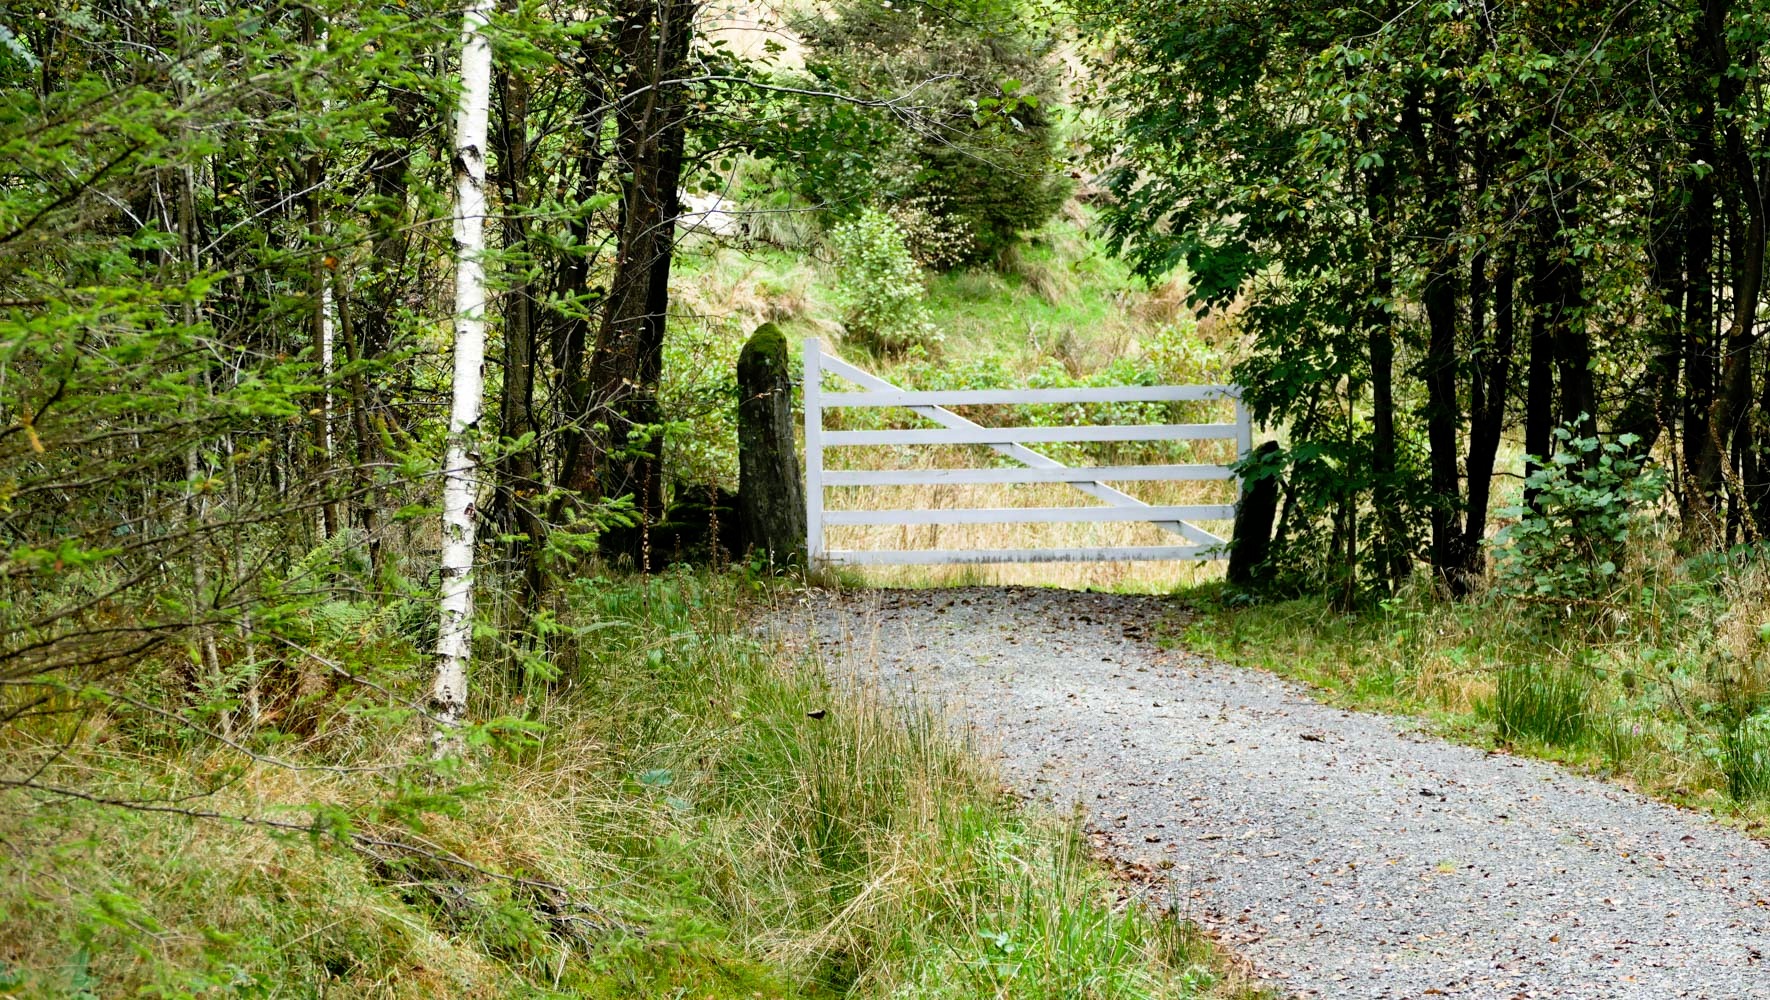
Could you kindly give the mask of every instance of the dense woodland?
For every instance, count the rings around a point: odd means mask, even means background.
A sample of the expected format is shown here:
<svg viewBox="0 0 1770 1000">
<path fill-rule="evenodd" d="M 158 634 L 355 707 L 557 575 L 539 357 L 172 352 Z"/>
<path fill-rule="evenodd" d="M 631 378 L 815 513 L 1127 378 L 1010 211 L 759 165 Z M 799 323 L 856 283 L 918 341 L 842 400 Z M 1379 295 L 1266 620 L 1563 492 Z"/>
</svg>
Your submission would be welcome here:
<svg viewBox="0 0 1770 1000">
<path fill-rule="evenodd" d="M 534 862 L 459 837 L 513 820 L 469 804 L 476 789 L 574 750 L 608 755 L 608 790 L 550 834 L 649 845 L 676 833 L 606 824 L 632 799 L 663 796 L 692 739 L 752 697 L 796 720 L 819 682 L 773 676 L 731 610 L 796 580 L 799 567 L 749 550 L 736 510 L 735 351 L 759 321 L 779 318 L 922 386 L 1051 380 L 1236 381 L 1278 449 L 1242 471 L 1280 480 L 1281 512 L 1261 585 L 1231 602 L 1302 597 L 1360 614 L 1408 596 L 1445 615 L 1503 597 L 1529 609 L 1532 640 L 1643 620 L 1599 613 L 1719 566 L 1754 567 L 1770 503 L 1770 349 L 1760 334 L 1770 170 L 1770 10 L 1747 2 L 1378 5 L 980 0 L 725 5 L 711 0 L 240 3 L 99 1 L 0 8 L 0 792 L 32 806 L 5 837 L 50 851 L 73 803 L 313 836 L 355 857 L 350 893 L 401 884 L 428 921 L 488 943 L 481 981 L 561 982 L 554 956 L 624 934 L 641 910 L 686 936 L 686 908 L 655 870 L 656 896 L 571 911 L 585 860 Z M 830 927 L 897 846 L 910 786 L 998 817 L 985 833 L 1061 859 L 1075 844 L 1002 812 L 988 778 L 863 711 L 850 735 L 905 769 L 845 791 L 765 776 L 816 757 L 788 738 L 744 746 L 706 795 L 737 818 L 766 784 L 825 797 L 770 805 L 827 900 L 763 912 L 726 900 L 721 941 L 769 996 L 889 995 L 888 960 L 936 984 L 946 973 L 903 957 L 966 926 L 969 895 L 914 943 L 891 935 L 892 910 L 798 964 L 756 960 L 744 927 Z M 1013 300 L 1165 317 L 1134 340 L 1088 339 L 1092 313 L 1050 341 L 1063 362 L 997 363 L 950 340 L 942 289 L 963 297 L 994 282 Z M 1747 757 L 1770 779 L 1770 684 L 1728 659 L 1713 711 L 1682 720 L 1732 792 Z M 47 923 L 65 954 L 37 964 L 33 942 L 0 934 L 0 983 L 139 982 L 95 959 L 91 941 L 147 924 L 125 915 Z M 1192 996 L 1208 961 L 1150 925 L 1105 925 L 1093 957 L 1174 967 L 1096 996 Z M 779 302 L 745 313 L 717 278 L 736 259 L 782 260 L 829 277 L 828 316 L 813 323 Z M 317 974 L 267 942 L 265 954 L 159 947 L 159 989 L 200 965 L 208 977 Z M 6 912 L 89 913 L 44 884 L 115 877 L 117 901 L 155 891 L 114 874 L 115 858 L 59 881 L 33 860 Z M 283 812 L 225 799 L 243 786 L 311 770 L 364 784 L 284 789 Z M 1001 335 L 1045 345 L 1037 325 L 1008 310 Z M 359 913 L 337 918 L 350 933 L 392 934 Z M 1126 265 L 1135 279 L 1101 292 L 1091 277 Z M 1714 605 L 1680 611 L 1700 631 Z"/>
<path fill-rule="evenodd" d="M 721 16 L 691 3 L 496 11 L 463 45 L 455 8 L 78 8 L 19 22 L 6 37 L 9 149 L 20 170 L 6 189 L 8 496 L 11 675 L 23 678 L 132 659 L 197 635 L 196 684 L 238 689 L 224 646 L 273 641 L 279 611 L 334 591 L 393 595 L 435 584 L 435 471 L 473 467 L 472 517 L 453 510 L 449 537 L 477 528 L 478 585 L 501 594 L 498 622 L 528 630 L 553 585 L 599 555 L 645 571 L 668 561 L 654 534 L 673 499 L 718 506 L 721 483 L 670 475 L 661 440 L 694 436 L 699 412 L 665 412 L 660 402 L 674 246 L 686 192 L 726 196 L 748 184 L 781 201 L 753 212 L 843 220 L 867 209 L 860 196 L 917 202 L 948 266 L 997 254 L 1061 201 L 1049 125 L 1028 83 L 1000 89 L 1018 63 L 1049 80 L 1038 40 L 987 3 L 969 11 L 965 37 L 1001 53 L 972 77 L 956 71 L 962 43 L 922 52 L 924 37 L 958 29 L 860 5 L 844 19 L 800 18 L 816 57 L 795 70 L 777 69 L 767 48 L 745 61 L 696 31 Z M 479 366 L 451 373 L 451 315 L 491 325 L 484 417 L 446 418 L 447 399 Z M 493 53 L 484 145 L 454 143 L 472 114 L 462 101 L 460 53 L 488 40 Z M 460 309 L 446 292 L 463 263 L 490 273 L 489 306 Z M 457 230 L 455 175 L 490 203 L 482 237 Z M 993 154 L 1030 162 L 1026 175 L 999 184 L 982 175 Z M 457 554 L 443 577 L 464 580 L 469 565 Z"/>
<path fill-rule="evenodd" d="M 1090 7 L 1084 22 L 1108 35 L 1101 116 L 1117 144 L 1108 214 L 1114 235 L 1149 276 L 1186 264 L 1204 305 L 1239 307 L 1254 348 L 1239 371 L 1263 417 L 1290 429 L 1291 537 L 1316 576 L 1361 577 L 1388 587 L 1424 561 L 1459 594 L 1486 572 L 1493 467 L 1503 440 L 1516 431 L 1539 465 L 1572 449 L 1582 470 L 1596 465 L 1610 441 L 1663 467 L 1688 543 L 1700 548 L 1756 539 L 1770 496 L 1761 458 L 1766 359 L 1756 324 L 1764 296 L 1765 12 L 1746 4 L 1602 5 L 1549 9 L 1520 3 L 1383 7 L 1137 4 Z"/>
</svg>

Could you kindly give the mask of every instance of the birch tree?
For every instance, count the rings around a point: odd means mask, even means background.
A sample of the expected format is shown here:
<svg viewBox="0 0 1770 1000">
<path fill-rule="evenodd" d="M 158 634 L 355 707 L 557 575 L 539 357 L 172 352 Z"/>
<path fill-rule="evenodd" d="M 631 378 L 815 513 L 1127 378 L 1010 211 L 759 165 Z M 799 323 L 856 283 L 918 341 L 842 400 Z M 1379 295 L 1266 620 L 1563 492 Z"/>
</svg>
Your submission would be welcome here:
<svg viewBox="0 0 1770 1000">
<path fill-rule="evenodd" d="M 455 122 L 455 207 L 453 228 L 456 256 L 456 293 L 451 417 L 444 469 L 440 620 L 430 701 L 438 723 L 437 750 L 449 750 L 448 728 L 459 723 L 465 710 L 471 652 L 473 568 L 479 453 L 474 439 L 481 416 L 484 376 L 486 295 L 483 265 L 487 136 L 492 57 L 486 30 L 494 0 L 471 0 L 464 13 L 461 67 L 461 94 Z"/>
</svg>

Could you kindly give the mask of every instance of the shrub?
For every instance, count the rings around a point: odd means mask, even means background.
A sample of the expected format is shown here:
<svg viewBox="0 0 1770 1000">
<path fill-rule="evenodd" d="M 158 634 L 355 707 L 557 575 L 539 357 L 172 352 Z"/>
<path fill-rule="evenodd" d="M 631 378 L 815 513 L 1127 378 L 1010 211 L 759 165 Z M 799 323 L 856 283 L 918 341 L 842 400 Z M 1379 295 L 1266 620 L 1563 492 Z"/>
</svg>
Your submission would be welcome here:
<svg viewBox="0 0 1770 1000">
<path fill-rule="evenodd" d="M 920 267 L 940 271 L 951 269 L 976 255 L 976 239 L 970 230 L 952 220 L 947 198 L 938 192 L 909 198 L 895 204 L 889 213 L 898 226 L 911 257 Z"/>
<path fill-rule="evenodd" d="M 857 217 L 836 227 L 831 233 L 838 271 L 837 295 L 844 309 L 843 320 L 846 336 L 854 344 L 879 354 L 901 354 L 914 349 L 932 347 L 939 339 L 926 311 L 921 273 L 907 247 L 900 228 L 889 214 L 870 208 Z"/>
<path fill-rule="evenodd" d="M 1594 598 L 1612 590 L 1643 511 L 1661 495 L 1663 478 L 1630 450 L 1639 440 L 1633 435 L 1622 435 L 1615 442 L 1601 443 L 1596 437 L 1579 437 L 1566 425 L 1553 432 L 1561 444 L 1560 452 L 1539 466 L 1526 480 L 1527 496 L 1534 494 L 1534 503 L 1501 511 L 1519 520 L 1501 531 L 1494 542 L 1500 586 L 1503 592 L 1559 598 Z"/>
</svg>

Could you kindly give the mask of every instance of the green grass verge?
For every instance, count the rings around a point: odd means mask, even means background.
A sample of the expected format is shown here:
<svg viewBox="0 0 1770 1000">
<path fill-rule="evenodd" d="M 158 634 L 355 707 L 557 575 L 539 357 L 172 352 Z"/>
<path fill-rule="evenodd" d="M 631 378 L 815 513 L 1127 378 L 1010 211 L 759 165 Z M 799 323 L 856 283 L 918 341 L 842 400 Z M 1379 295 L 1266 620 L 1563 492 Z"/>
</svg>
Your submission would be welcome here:
<svg viewBox="0 0 1770 1000">
<path fill-rule="evenodd" d="M 1447 739 L 1559 761 L 1583 772 L 1610 778 L 1667 801 L 1711 812 L 1761 836 L 1770 836 L 1770 649 L 1765 648 L 1770 609 L 1761 572 L 1754 564 L 1724 569 L 1666 562 L 1630 585 L 1632 595 L 1579 608 L 1520 602 L 1491 593 L 1452 603 L 1420 587 L 1360 613 L 1340 614 L 1320 598 L 1249 604 L 1232 598 L 1222 585 L 1204 586 L 1184 595 L 1192 614 L 1171 624 L 1164 640 L 1229 662 L 1264 669 L 1311 686 L 1329 704 L 1415 717 Z"/>
<path fill-rule="evenodd" d="M 577 583 L 554 623 L 563 675 L 551 687 L 480 667 L 476 717 L 508 716 L 520 737 L 473 749 L 459 796 L 413 780 L 407 761 L 425 750 L 411 720 L 342 710 L 299 739 L 256 739 L 309 771 L 249 761 L 213 745 L 148 752 L 121 716 L 90 722 L 41 780 L 84 794 L 158 799 L 164 805 L 303 822 L 323 803 L 330 827 L 424 846 L 418 853 L 135 810 L 16 790 L 0 794 L 0 996 L 322 997 L 933 997 L 1171 998 L 1248 995 L 1213 945 L 1188 924 L 1124 903 L 1072 820 L 1023 809 L 1001 790 L 997 777 L 933 715 L 888 708 L 865 693 L 834 688 L 810 665 L 778 653 L 754 633 L 754 614 L 769 591 L 733 575 L 680 572 L 652 580 L 600 579 Z M 19 763 L 29 747 L 4 748 Z"/>
</svg>

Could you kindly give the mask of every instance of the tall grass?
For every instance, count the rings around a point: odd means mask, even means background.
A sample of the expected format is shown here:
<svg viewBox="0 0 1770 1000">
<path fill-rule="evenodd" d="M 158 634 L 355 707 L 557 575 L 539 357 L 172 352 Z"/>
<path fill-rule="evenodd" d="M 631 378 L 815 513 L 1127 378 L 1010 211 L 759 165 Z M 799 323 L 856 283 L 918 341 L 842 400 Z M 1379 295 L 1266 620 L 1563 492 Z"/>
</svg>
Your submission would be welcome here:
<svg viewBox="0 0 1770 1000">
<path fill-rule="evenodd" d="M 463 774 L 465 796 L 399 777 L 424 742 L 401 722 L 365 712 L 334 718 L 342 733 L 281 751 L 307 771 L 251 762 L 214 748 L 145 755 L 117 722 L 91 725 L 44 779 L 85 794 L 139 798 L 266 819 L 302 820 L 323 805 L 329 826 L 371 836 L 351 851 L 327 836 L 278 838 L 258 829 L 12 791 L 0 793 L 0 983 L 18 995 L 290 996 L 857 997 L 1191 997 L 1219 978 L 1208 946 L 1177 950 L 1166 918 L 1115 903 L 1114 887 L 1071 820 L 1022 811 L 1001 792 L 998 776 L 935 715 L 889 708 L 865 691 L 832 686 L 812 664 L 784 654 L 754 630 L 770 586 L 741 576 L 683 572 L 655 580 L 589 579 L 576 585 L 553 625 L 560 677 L 550 683 L 482 669 L 471 711 L 479 718 L 506 716 L 517 737 L 478 751 Z M 423 847 L 415 853 L 376 845 L 396 841 Z M 185 799 L 204 780 L 219 790 Z"/>
</svg>

